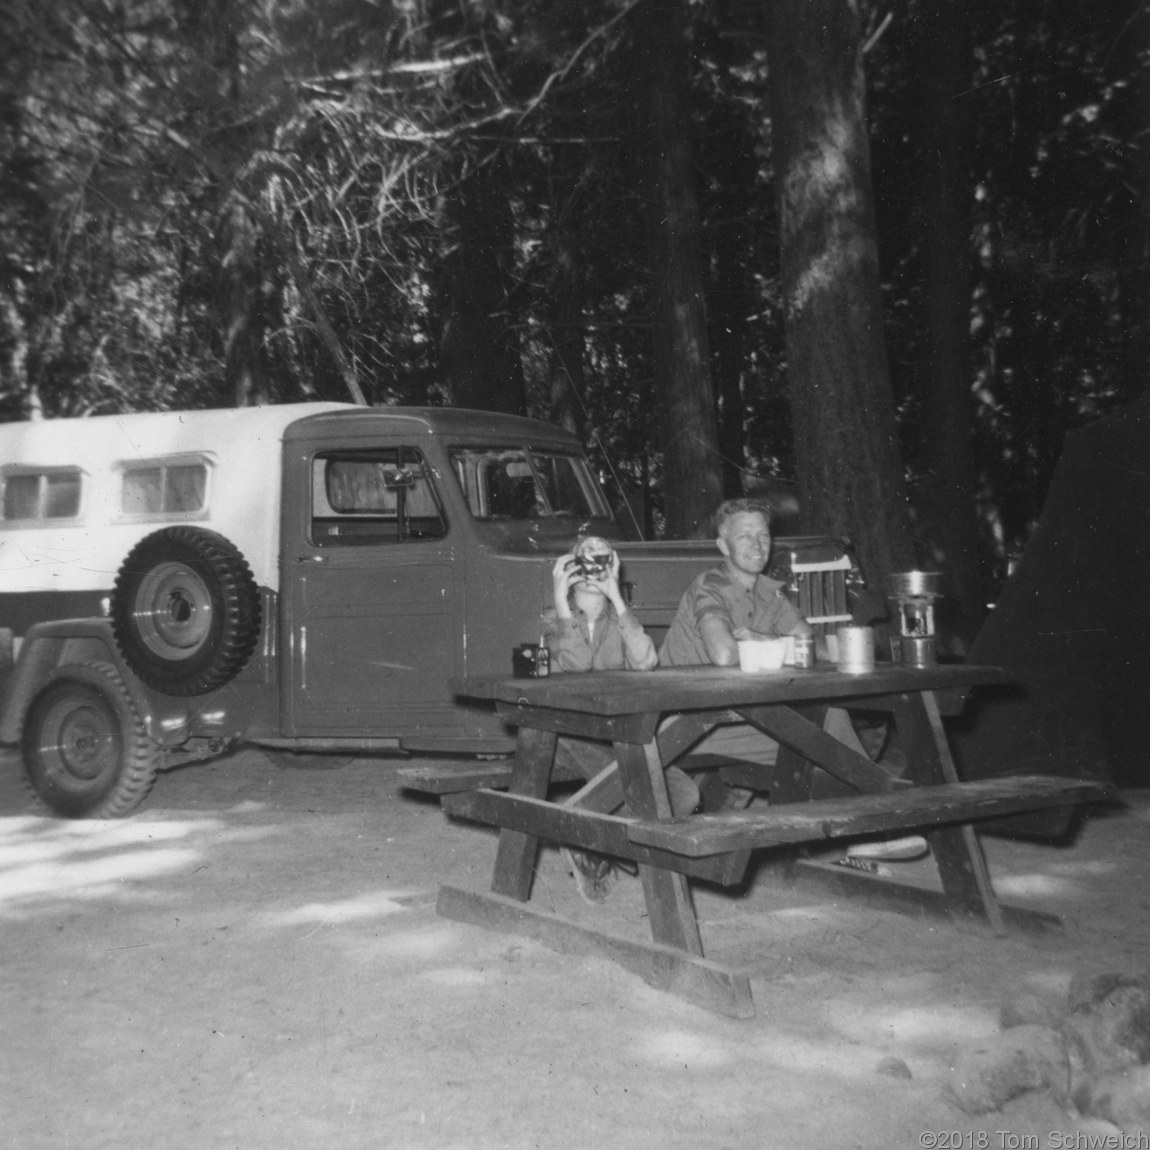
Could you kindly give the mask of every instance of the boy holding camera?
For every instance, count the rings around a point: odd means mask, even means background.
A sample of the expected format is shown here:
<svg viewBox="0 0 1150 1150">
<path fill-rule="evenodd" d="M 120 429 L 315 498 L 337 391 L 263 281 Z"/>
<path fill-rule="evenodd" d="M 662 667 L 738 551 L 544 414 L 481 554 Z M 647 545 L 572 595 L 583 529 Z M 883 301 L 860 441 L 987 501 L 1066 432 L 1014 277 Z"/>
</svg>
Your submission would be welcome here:
<svg viewBox="0 0 1150 1150">
<path fill-rule="evenodd" d="M 625 602 L 619 583 L 620 557 L 606 541 L 592 537 L 581 541 L 573 551 L 560 557 L 553 567 L 554 607 L 544 614 L 543 637 L 550 654 L 552 671 L 577 672 L 596 670 L 651 670 L 659 663 L 655 646 Z M 617 875 L 616 864 L 605 856 L 568 847 L 563 852 L 582 897 L 594 903 L 605 899 Z M 614 760 L 612 751 L 607 745 L 562 737 L 557 750 L 570 760 L 587 780 L 592 779 Z M 673 813 L 677 815 L 689 814 L 699 805 L 699 791 L 692 778 L 674 765 L 664 772 Z"/>
<path fill-rule="evenodd" d="M 658 662 L 654 644 L 625 602 L 619 583 L 619 556 L 606 542 L 593 539 L 584 540 L 575 550 L 561 557 L 553 567 L 554 608 L 544 614 L 544 641 L 550 652 L 552 668 L 557 671 L 583 671 L 603 669 L 651 670 Z"/>
</svg>

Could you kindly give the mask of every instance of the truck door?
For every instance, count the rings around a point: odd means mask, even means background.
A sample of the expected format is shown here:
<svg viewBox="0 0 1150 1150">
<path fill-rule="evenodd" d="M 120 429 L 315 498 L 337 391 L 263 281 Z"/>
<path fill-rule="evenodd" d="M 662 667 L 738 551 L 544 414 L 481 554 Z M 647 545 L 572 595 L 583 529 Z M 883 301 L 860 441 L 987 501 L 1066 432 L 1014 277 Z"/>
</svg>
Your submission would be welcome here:
<svg viewBox="0 0 1150 1150">
<path fill-rule="evenodd" d="M 446 681 L 462 666 L 462 587 L 448 523 L 425 455 L 414 443 L 374 440 L 370 447 L 352 448 L 293 442 L 285 459 L 282 545 L 281 658 L 290 664 L 282 710 L 290 736 L 401 738 L 431 731 L 450 736 L 455 714 Z"/>
</svg>

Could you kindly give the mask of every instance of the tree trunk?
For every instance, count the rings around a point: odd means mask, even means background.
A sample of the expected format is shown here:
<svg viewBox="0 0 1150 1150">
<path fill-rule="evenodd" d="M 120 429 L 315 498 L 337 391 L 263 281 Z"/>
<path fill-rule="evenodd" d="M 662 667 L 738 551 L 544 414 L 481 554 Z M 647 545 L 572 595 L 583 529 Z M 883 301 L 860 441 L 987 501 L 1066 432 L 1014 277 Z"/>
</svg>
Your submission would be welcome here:
<svg viewBox="0 0 1150 1150">
<path fill-rule="evenodd" d="M 220 297 L 223 313 L 225 384 L 235 407 L 253 406 L 269 400 L 264 387 L 263 354 L 264 323 L 261 272 L 255 223 L 242 203 L 233 202 L 224 217 L 222 231 L 226 247 L 218 273 L 222 281 Z"/>
<path fill-rule="evenodd" d="M 707 335 L 687 91 L 686 9 L 683 0 L 667 0 L 646 10 L 642 24 L 646 57 L 645 84 L 647 122 L 641 135 L 649 173 L 648 222 L 655 387 L 659 408 L 667 536 L 674 538 L 702 538 L 713 534 L 712 512 L 723 497 Z"/>
<path fill-rule="evenodd" d="M 448 206 L 448 246 L 443 257 L 446 302 L 439 363 L 454 406 L 519 414 L 526 412 L 525 385 L 517 337 L 509 322 L 508 287 L 502 270 L 512 263 L 513 225 L 508 205 L 501 188 L 493 187 L 491 169 L 489 165 L 463 178 Z"/>
<path fill-rule="evenodd" d="M 973 451 L 974 409 L 969 349 L 973 255 L 971 229 L 973 135 L 969 100 L 961 97 L 971 88 L 973 69 L 968 8 L 951 0 L 929 0 L 921 6 L 917 44 L 918 74 L 923 77 L 922 124 L 919 152 L 924 158 L 921 243 L 924 267 L 923 352 L 920 381 L 923 409 L 917 460 L 923 479 L 914 496 L 925 563 L 944 572 L 949 600 L 939 607 L 949 629 L 966 647 L 973 639 L 985 615 L 986 594 L 981 581 Z"/>
<path fill-rule="evenodd" d="M 585 423 L 583 400 L 585 393 L 583 362 L 584 348 L 582 290 L 576 245 L 571 235 L 562 230 L 553 244 L 552 306 L 549 310 L 549 387 L 548 416 L 551 421 L 582 437 Z"/>
<path fill-rule="evenodd" d="M 245 192 L 236 184 L 247 153 L 242 148 L 233 154 L 224 151 L 224 176 L 219 185 L 220 206 L 218 224 L 221 251 L 215 269 L 221 329 L 223 335 L 224 385 L 235 406 L 250 406 L 266 401 L 263 345 L 265 330 L 257 217 L 248 210 Z M 235 0 L 210 0 L 202 5 L 190 5 L 181 9 L 186 33 L 201 46 L 216 72 L 220 110 L 227 122 L 243 122 L 244 116 L 239 36 L 243 17 Z"/>
<path fill-rule="evenodd" d="M 1127 320 L 1127 348 L 1117 379 L 1119 398 L 1130 403 L 1149 393 L 1147 367 L 1150 362 L 1150 140 L 1146 134 L 1150 121 L 1150 78 L 1142 62 L 1150 57 L 1150 10 L 1142 4 L 1133 12 L 1117 43 L 1112 74 L 1130 78 L 1122 102 L 1126 156 L 1129 174 L 1127 184 L 1136 203 L 1125 215 L 1129 222 L 1121 274 L 1122 308 Z"/>
<path fill-rule="evenodd" d="M 845 535 L 853 542 L 869 586 L 883 594 L 888 573 L 914 568 L 914 554 L 885 345 L 866 122 L 858 11 L 855 0 L 773 0 L 767 5 L 775 172 L 779 198 L 781 262 L 786 315 L 786 345 L 803 529 Z"/>
</svg>

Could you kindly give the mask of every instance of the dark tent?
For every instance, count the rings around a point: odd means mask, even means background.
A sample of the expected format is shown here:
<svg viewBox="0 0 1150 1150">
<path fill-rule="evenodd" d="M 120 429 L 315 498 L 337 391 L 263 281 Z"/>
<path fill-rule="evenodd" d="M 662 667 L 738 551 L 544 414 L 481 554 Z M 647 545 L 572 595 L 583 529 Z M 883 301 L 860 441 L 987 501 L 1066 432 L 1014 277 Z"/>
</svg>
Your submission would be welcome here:
<svg viewBox="0 0 1150 1150">
<path fill-rule="evenodd" d="M 1107 779 L 1121 786 L 1150 786 L 1150 396 L 1068 435 L 1038 524 L 1020 560 L 967 656 L 970 662 L 1007 667 L 1020 687 L 977 696 L 954 737 L 961 770 L 967 778 L 1033 773 Z"/>
</svg>

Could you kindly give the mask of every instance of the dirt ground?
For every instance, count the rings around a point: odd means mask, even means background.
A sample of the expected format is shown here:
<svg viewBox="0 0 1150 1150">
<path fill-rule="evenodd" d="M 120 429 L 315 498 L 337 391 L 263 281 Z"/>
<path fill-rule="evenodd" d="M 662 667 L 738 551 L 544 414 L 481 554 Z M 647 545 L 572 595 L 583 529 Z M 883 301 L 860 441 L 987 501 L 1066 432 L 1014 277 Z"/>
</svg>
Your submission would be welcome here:
<svg viewBox="0 0 1150 1150">
<path fill-rule="evenodd" d="M 161 776 L 144 806 L 125 820 L 66 822 L 39 816 L 25 796 L 14 756 L 0 759 L 0 1145 L 20 1150 L 355 1148 L 731 1148 L 1060 1147 L 1094 1145 L 1117 1128 L 1068 1115 L 1045 1090 L 1027 1092 L 994 1113 L 973 1119 L 955 1106 L 946 1090 L 961 1052 L 998 1031 L 1000 1008 L 1027 995 L 1061 1004 L 1073 974 L 1144 971 L 1150 948 L 1150 792 L 1127 792 L 1124 808 L 1089 818 L 1072 844 L 1055 846 L 986 839 L 985 846 L 1002 900 L 1064 915 L 1065 931 L 1051 939 L 982 939 L 939 923 L 796 894 L 763 876 L 737 897 L 701 889 L 696 896 L 707 955 L 751 969 L 758 1016 L 747 1022 L 715 1016 L 654 990 L 616 966 L 436 917 L 433 900 L 439 882 L 486 890 L 495 841 L 487 830 L 449 821 L 436 803 L 399 790 L 393 761 L 274 758 L 249 751 Z M 602 909 L 580 903 L 556 851 L 542 856 L 536 895 L 541 904 L 623 934 L 645 931 L 637 880 L 627 878 Z M 910 1075 L 889 1073 L 894 1057 Z"/>
</svg>

